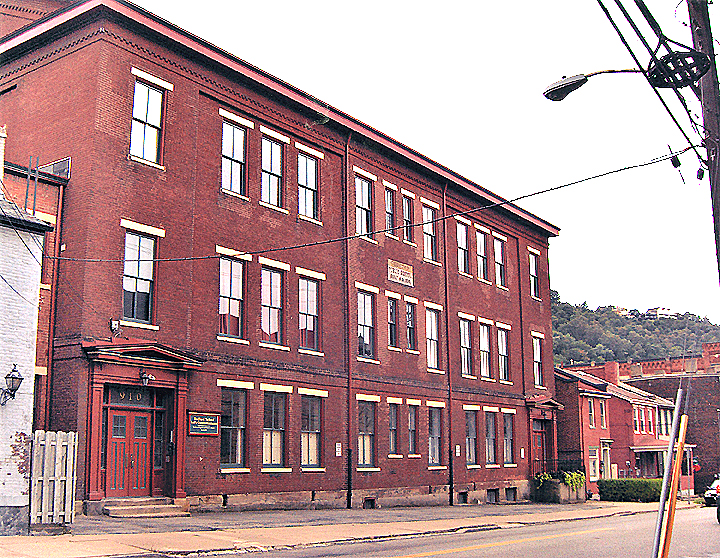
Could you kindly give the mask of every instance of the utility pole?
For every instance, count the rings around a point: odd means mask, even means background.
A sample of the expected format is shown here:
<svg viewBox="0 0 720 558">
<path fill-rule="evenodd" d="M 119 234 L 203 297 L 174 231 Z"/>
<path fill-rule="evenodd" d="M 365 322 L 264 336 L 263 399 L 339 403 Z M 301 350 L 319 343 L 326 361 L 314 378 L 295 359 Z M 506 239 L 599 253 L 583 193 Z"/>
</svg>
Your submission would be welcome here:
<svg viewBox="0 0 720 558">
<path fill-rule="evenodd" d="M 710 70 L 700 80 L 701 99 L 705 136 L 705 142 L 708 158 L 708 168 L 711 193 L 718 271 L 720 275 L 720 115 L 720 92 L 718 86 L 718 78 L 709 17 L 707 0 L 687 0 L 694 49 L 707 55 L 710 60 Z"/>
</svg>

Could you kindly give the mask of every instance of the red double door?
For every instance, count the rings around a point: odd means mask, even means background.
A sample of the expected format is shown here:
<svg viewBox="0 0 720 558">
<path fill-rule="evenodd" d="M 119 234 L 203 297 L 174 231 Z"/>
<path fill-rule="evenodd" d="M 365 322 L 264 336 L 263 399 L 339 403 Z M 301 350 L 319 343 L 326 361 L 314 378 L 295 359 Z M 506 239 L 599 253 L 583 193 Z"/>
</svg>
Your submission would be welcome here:
<svg viewBox="0 0 720 558">
<path fill-rule="evenodd" d="M 145 496 L 151 494 L 150 476 L 152 471 L 152 413 L 147 411 L 123 410 L 117 410 L 109 409 L 108 414 L 108 431 L 106 491 L 106 496 Z"/>
</svg>

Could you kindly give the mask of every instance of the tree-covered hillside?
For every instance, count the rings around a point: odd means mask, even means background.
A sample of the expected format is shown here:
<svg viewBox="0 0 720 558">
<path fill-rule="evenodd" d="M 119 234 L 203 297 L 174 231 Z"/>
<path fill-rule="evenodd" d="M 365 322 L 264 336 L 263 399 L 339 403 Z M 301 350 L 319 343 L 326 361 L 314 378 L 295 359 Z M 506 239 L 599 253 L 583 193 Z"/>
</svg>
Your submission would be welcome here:
<svg viewBox="0 0 720 558">
<path fill-rule="evenodd" d="M 646 360 L 650 359 L 682 356 L 684 350 L 686 354 L 700 353 L 703 342 L 720 342 L 720 327 L 711 323 L 706 319 L 687 313 L 675 318 L 648 319 L 636 311 L 631 311 L 633 315 L 626 317 L 620 316 L 610 307 L 600 307 L 596 310 L 589 309 L 586 303 L 575 305 L 562 302 L 557 292 L 552 291 L 552 315 L 554 356 L 556 365 L 594 361 L 598 363 L 609 361 Z"/>
</svg>

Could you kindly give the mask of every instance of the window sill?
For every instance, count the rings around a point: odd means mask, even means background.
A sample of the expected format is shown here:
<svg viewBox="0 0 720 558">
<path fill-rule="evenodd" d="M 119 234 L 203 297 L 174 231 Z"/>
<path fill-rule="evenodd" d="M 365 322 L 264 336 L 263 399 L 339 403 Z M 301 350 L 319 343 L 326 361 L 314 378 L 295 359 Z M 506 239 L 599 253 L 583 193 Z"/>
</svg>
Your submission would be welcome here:
<svg viewBox="0 0 720 558">
<path fill-rule="evenodd" d="M 507 286 L 501 285 L 498 284 L 497 287 L 498 289 L 503 290 L 509 292 L 510 289 Z"/>
<path fill-rule="evenodd" d="M 378 467 L 366 467 L 360 466 L 358 467 L 357 467 L 356 471 L 361 473 L 366 472 L 379 472 L 382 470 Z"/>
<path fill-rule="evenodd" d="M 428 466 L 428 470 L 431 471 L 447 470 L 447 466 L 439 465 L 430 465 L 432 466 Z"/>
<path fill-rule="evenodd" d="M 249 341 L 238 337 L 234 337 L 221 334 L 217 334 L 217 340 L 221 341 L 226 342 L 245 345 L 250 345 Z"/>
<path fill-rule="evenodd" d="M 459 270 L 458 273 L 461 277 L 462 276 L 473 279 L 472 278 L 474 277 L 472 275 L 465 272 Z"/>
<path fill-rule="evenodd" d="M 442 267 L 442 265 L 440 262 L 424 257 L 423 256 L 423 261 L 427 263 L 429 263 L 438 267 Z"/>
<path fill-rule="evenodd" d="M 159 330 L 159 326 L 151 324 L 145 323 L 126 320 L 120 320 L 118 324 L 122 327 L 131 327 L 149 330 L 157 331 Z"/>
<path fill-rule="evenodd" d="M 223 474 L 234 473 L 250 473 L 251 469 L 250 468 L 240 467 L 224 467 L 220 466 L 219 472 Z"/>
<path fill-rule="evenodd" d="M 467 379 L 473 379 L 473 380 L 477 379 L 477 377 L 473 375 L 470 375 L 462 374 L 461 377 Z"/>
<path fill-rule="evenodd" d="M 277 211 L 284 214 L 289 215 L 289 210 L 286 209 L 261 200 L 258 202 L 260 206 Z"/>
<path fill-rule="evenodd" d="M 408 454 L 407 458 L 416 459 L 420 458 L 423 456 L 420 454 Z"/>
<path fill-rule="evenodd" d="M 388 350 L 396 352 L 403 352 L 403 350 L 401 348 L 393 346 L 387 346 Z"/>
<path fill-rule="evenodd" d="M 420 355 L 420 351 L 412 349 L 405 349 L 405 352 L 409 353 L 407 354 Z"/>
<path fill-rule="evenodd" d="M 493 378 L 487 377 L 482 377 L 480 378 L 482 381 L 491 382 L 496 382 L 497 380 Z"/>
<path fill-rule="evenodd" d="M 259 343 L 258 341 L 258 346 L 265 348 L 284 351 L 290 351 L 290 347 L 278 344 L 276 344 L 260 341 Z"/>
<path fill-rule="evenodd" d="M 301 467 L 301 472 L 306 473 L 304 472 L 315 473 L 322 473 L 326 472 L 326 468 L 322 467 L 304 466 L 305 467 Z"/>
<path fill-rule="evenodd" d="M 304 354 L 313 356 L 324 357 L 326 353 L 309 349 L 308 349 L 299 348 L 298 351 L 299 354 Z"/>
<path fill-rule="evenodd" d="M 221 187 L 221 192 L 224 194 L 241 199 L 245 201 L 250 201 L 250 198 L 244 195 L 237 192 L 236 192 L 222 188 Z"/>
<path fill-rule="evenodd" d="M 378 245 L 378 241 L 373 238 L 372 238 L 368 236 L 362 235 L 357 238 L 359 238 L 363 240 L 373 244 Z"/>
<path fill-rule="evenodd" d="M 507 380 L 502 380 L 502 379 L 498 381 L 502 384 L 509 385 L 513 385 L 515 384 L 511 381 Z"/>
<path fill-rule="evenodd" d="M 259 471 L 262 473 L 290 473 L 294 470 L 292 468 L 280 467 L 264 467 Z"/>
<path fill-rule="evenodd" d="M 542 302 L 542 299 L 534 295 L 531 295 L 531 299 L 536 300 L 534 301 Z"/>
<path fill-rule="evenodd" d="M 413 247 L 417 247 L 417 245 L 415 242 L 411 241 L 410 241 L 403 239 L 403 241 L 402 242 L 408 245 Z"/>
<path fill-rule="evenodd" d="M 437 369 L 428 368 L 427 371 L 428 373 L 440 375 L 445 375 L 445 371 Z"/>
<path fill-rule="evenodd" d="M 549 389 L 546 386 L 536 385 L 535 384 L 535 389 L 545 390 Z"/>
<path fill-rule="evenodd" d="M 388 457 L 390 459 L 403 459 L 404 457 L 404 455 L 400 454 L 388 454 L 387 458 Z"/>
<path fill-rule="evenodd" d="M 488 285 L 492 285 L 492 282 L 488 280 L 481 277 L 477 277 L 477 278 L 480 282 Z"/>
<path fill-rule="evenodd" d="M 385 232 L 385 236 L 391 238 L 395 240 L 399 240 L 399 237 L 389 232 Z"/>
<path fill-rule="evenodd" d="M 507 463 L 503 465 L 503 467 L 508 468 L 516 468 L 519 466 L 515 463 Z"/>
<path fill-rule="evenodd" d="M 298 214 L 297 217 L 300 220 L 306 221 L 314 224 L 320 226 L 324 226 L 322 221 L 316 219 L 302 214 Z"/>
<path fill-rule="evenodd" d="M 163 171 L 165 171 L 166 167 L 158 164 L 152 161 L 146 160 L 140 157 L 133 155 L 128 155 L 129 160 Z"/>
<path fill-rule="evenodd" d="M 382 363 L 380 361 L 368 358 L 358 356 L 356 358 L 358 362 L 361 362 L 379 365 Z"/>
<path fill-rule="evenodd" d="M 466 467 L 468 470 L 481 469 L 482 469 L 482 465 L 476 464 L 467 464 Z"/>
<path fill-rule="evenodd" d="M 498 469 L 502 467 L 498 464 L 486 464 L 485 467 L 487 469 Z"/>
</svg>

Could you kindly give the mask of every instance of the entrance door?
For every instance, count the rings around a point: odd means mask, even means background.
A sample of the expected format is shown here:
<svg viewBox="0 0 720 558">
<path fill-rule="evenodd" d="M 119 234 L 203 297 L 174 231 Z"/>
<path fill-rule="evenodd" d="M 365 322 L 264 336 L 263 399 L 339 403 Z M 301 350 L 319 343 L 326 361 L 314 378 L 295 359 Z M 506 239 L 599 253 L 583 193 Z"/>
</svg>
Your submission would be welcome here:
<svg viewBox="0 0 720 558">
<path fill-rule="evenodd" d="M 547 465 L 546 442 L 546 434 L 544 421 L 537 420 L 533 420 L 533 430 L 532 437 L 533 443 L 532 448 L 535 473 L 545 472 Z"/>
<path fill-rule="evenodd" d="M 152 464 L 150 446 L 151 440 L 149 436 L 152 413 L 140 411 L 108 410 L 108 435 L 106 492 L 108 496 L 143 496 L 150 495 L 150 472 Z"/>
</svg>

